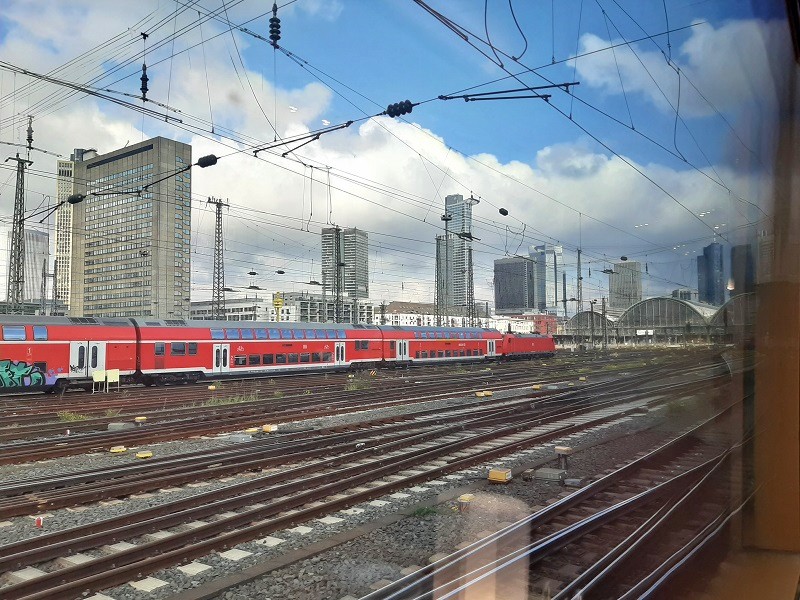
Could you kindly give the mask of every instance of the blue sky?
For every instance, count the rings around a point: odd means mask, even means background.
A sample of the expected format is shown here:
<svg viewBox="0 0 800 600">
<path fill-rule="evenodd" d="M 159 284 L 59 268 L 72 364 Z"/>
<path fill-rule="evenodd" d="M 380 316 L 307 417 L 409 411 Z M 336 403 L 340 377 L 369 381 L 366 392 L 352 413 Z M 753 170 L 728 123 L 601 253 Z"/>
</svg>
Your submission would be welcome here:
<svg viewBox="0 0 800 600">
<path fill-rule="evenodd" d="M 148 30 L 149 97 L 180 109 L 183 121 L 208 130 L 191 133 L 92 98 L 75 99 L 46 109 L 36 103 L 58 87 L 25 88 L 28 78 L 0 71 L 0 141 L 24 139 L 23 115 L 34 112 L 38 145 L 67 155 L 73 147 L 95 146 L 102 152 L 153 135 L 175 136 L 194 145 L 197 155 L 245 150 L 194 176 L 194 296 L 209 296 L 211 218 L 202 204 L 206 196 L 228 196 L 235 207 L 227 224 L 230 278 L 246 283 L 247 264 L 264 274 L 287 268 L 288 279 L 263 276 L 261 284 L 272 291 L 319 277 L 319 229 L 331 221 L 370 231 L 373 298 L 431 300 L 434 242 L 446 193 L 473 193 L 484 201 L 476 208 L 476 297 L 491 300 L 492 261 L 546 240 L 564 244 L 571 282 L 575 280 L 574 251 L 580 244 L 594 273 L 622 254 L 653 264 L 644 286 L 650 295 L 695 284 L 694 261 L 698 250 L 720 232 L 729 243 L 740 243 L 764 225 L 759 209 L 769 177 L 760 113 L 769 112 L 771 98 L 766 56 L 786 51 L 785 29 L 768 14 L 754 14 L 750 1 L 514 0 L 512 8 L 529 45 L 518 64 L 502 58 L 512 73 L 536 67 L 518 78 L 526 85 L 579 81 L 574 98 L 555 89 L 550 104 L 538 99 L 487 102 L 431 101 L 417 107 L 404 121 L 376 118 L 325 136 L 286 159 L 282 149 L 258 162 L 244 146 L 218 136 L 224 126 L 257 140 L 270 141 L 275 137 L 261 108 L 283 137 L 377 113 L 390 103 L 408 99 L 418 103 L 508 75 L 411 1 L 298 0 L 280 9 L 283 48 L 308 62 L 305 69 L 261 41 L 237 31 L 233 36 L 216 20 L 202 23 L 205 56 L 198 44 L 197 11 L 187 9 L 173 19 L 172 11 L 184 4 L 163 1 L 55 4 L 43 1 L 11 2 L 0 18 L 0 58 L 40 73 L 50 71 L 117 34 L 117 41 L 57 75 L 80 84 L 115 64 L 128 79 L 102 78 L 97 84 L 136 95 L 140 67 L 138 31 Z M 488 31 L 494 45 L 515 57 L 525 45 L 505 0 L 488 0 Z M 484 0 L 432 1 L 428 4 L 481 38 L 485 37 Z M 242 24 L 270 8 L 263 2 L 227 0 L 228 18 Z M 30 178 L 32 199 L 55 191 L 51 178 Z M 625 46 L 624 42 L 665 31 L 668 18 L 670 29 L 671 63 L 664 58 L 666 35 Z M 604 277 L 586 278 L 589 297 L 608 294 Z M 13 188 L 0 187 L 0 216 L 10 216 Z M 509 79 L 473 90 L 488 91 L 520 87 L 520 81 Z M 250 30 L 267 36 L 266 16 L 246 24 Z M 220 11 L 223 4 L 199 1 L 200 12 Z M 166 36 L 185 27 L 188 32 L 157 49 Z M 36 168 L 52 169 L 52 157 L 39 157 Z M 596 53 L 573 60 L 577 49 Z M 509 218 L 499 217 L 498 207 L 509 208 Z M 674 108 L 681 97 L 677 124 Z"/>
</svg>

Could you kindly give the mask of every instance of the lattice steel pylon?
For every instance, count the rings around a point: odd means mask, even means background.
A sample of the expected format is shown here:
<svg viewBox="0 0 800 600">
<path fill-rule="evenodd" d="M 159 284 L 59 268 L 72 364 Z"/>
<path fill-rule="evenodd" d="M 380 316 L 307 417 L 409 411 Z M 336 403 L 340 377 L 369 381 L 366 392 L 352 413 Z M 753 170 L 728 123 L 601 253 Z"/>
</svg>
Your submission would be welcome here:
<svg viewBox="0 0 800 600">
<path fill-rule="evenodd" d="M 7 285 L 6 313 L 17 314 L 23 314 L 24 264 L 24 172 L 25 168 L 33 163 L 29 160 L 20 158 L 18 153 L 14 158 L 9 157 L 6 161 L 15 160 L 17 165 L 15 200 L 13 215 L 12 235 L 9 262 L 9 269 Z"/>
<path fill-rule="evenodd" d="M 467 315 L 469 328 L 475 326 L 476 311 L 475 309 L 474 286 L 473 268 L 472 257 L 472 250 L 471 243 L 467 250 Z"/>
<path fill-rule="evenodd" d="M 212 204 L 216 206 L 215 240 L 214 251 L 213 275 L 212 284 L 212 303 L 211 310 L 213 319 L 220 320 L 225 320 L 225 293 L 224 270 L 224 244 L 222 218 L 222 208 L 229 205 L 227 202 L 212 197 L 208 199 L 207 204 Z"/>
</svg>

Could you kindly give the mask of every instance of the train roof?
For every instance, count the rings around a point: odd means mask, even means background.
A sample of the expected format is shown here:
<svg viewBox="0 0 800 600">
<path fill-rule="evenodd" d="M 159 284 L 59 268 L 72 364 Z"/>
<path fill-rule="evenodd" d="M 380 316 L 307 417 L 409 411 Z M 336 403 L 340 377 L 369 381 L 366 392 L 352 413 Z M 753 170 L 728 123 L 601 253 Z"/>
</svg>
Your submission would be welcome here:
<svg viewBox="0 0 800 600">
<path fill-rule="evenodd" d="M 176 319 L 159 320 L 155 319 L 131 318 L 139 327 L 173 327 L 177 326 L 184 327 L 223 329 L 242 328 L 301 329 L 321 329 L 350 330 L 379 329 L 375 325 L 340 323 L 293 322 L 283 321 L 278 322 L 258 321 L 248 321 L 207 320 L 195 319 L 190 320 Z"/>
<path fill-rule="evenodd" d="M 62 325 L 113 326 L 132 327 L 132 321 L 128 318 L 110 318 L 88 317 L 70 317 L 50 316 L 28 315 L 20 315 L 0 314 L 0 324 L 17 325 Z"/>
</svg>

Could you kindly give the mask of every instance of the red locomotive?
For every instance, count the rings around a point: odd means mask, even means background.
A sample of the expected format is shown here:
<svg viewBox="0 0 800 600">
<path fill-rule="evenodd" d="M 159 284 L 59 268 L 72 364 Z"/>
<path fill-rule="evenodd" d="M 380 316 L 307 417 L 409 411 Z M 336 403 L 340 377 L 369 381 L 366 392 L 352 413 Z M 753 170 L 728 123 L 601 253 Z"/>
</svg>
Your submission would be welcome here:
<svg viewBox="0 0 800 600">
<path fill-rule="evenodd" d="M 88 385 L 96 371 L 119 370 L 122 381 L 149 384 L 196 381 L 205 378 L 452 362 L 522 358 L 553 355 L 555 349 L 553 338 L 548 336 L 504 334 L 490 328 L 411 327 L 318 323 L 281 323 L 124 319 L 106 319 L 86 317 L 34 317 L 5 315 L 0 318 L 0 386 L 9 391 L 34 390 L 55 391 L 68 385 Z"/>
</svg>

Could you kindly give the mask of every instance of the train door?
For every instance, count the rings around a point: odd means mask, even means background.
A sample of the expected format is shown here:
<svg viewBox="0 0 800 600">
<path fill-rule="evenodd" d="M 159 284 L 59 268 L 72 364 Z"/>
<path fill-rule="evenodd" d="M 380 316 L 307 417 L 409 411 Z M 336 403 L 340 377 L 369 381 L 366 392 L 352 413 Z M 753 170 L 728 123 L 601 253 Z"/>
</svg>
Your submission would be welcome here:
<svg viewBox="0 0 800 600">
<path fill-rule="evenodd" d="M 487 356 L 491 357 L 496 355 L 496 340 L 488 340 L 488 349 Z"/>
<path fill-rule="evenodd" d="M 230 344 L 213 344 L 213 373 L 228 373 L 230 370 Z"/>
<path fill-rule="evenodd" d="M 105 370 L 106 356 L 106 342 L 70 342 L 70 376 L 75 377 L 91 377 L 94 372 L 100 370 Z"/>
<path fill-rule="evenodd" d="M 345 342 L 335 342 L 335 365 L 342 365 L 346 364 L 345 349 Z"/>
<path fill-rule="evenodd" d="M 397 340 L 395 346 L 396 344 L 396 357 L 398 361 L 404 361 L 409 360 L 409 356 L 408 341 L 404 340 Z"/>
</svg>

